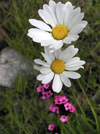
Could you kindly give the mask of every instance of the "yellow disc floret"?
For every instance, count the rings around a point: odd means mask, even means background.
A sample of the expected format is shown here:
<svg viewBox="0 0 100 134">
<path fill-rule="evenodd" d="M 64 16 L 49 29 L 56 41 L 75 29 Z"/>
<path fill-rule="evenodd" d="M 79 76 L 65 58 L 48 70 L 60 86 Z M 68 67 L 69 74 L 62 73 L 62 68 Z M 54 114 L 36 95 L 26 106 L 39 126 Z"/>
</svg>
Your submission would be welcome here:
<svg viewBox="0 0 100 134">
<path fill-rule="evenodd" d="M 54 60 L 51 65 L 51 68 L 54 73 L 59 74 L 63 72 L 65 68 L 64 62 L 61 60 Z"/>
<path fill-rule="evenodd" d="M 57 25 L 57 26 L 53 28 L 52 33 L 52 35 L 55 39 L 60 40 L 64 39 L 67 35 L 68 34 L 68 30 L 67 27 L 66 27 L 63 25 Z"/>
</svg>

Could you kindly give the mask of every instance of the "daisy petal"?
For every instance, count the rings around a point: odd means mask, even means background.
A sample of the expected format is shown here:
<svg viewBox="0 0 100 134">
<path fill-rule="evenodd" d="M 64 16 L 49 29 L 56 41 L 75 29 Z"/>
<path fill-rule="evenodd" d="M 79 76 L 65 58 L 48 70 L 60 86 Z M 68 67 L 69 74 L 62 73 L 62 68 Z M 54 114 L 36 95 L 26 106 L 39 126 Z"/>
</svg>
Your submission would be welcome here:
<svg viewBox="0 0 100 134">
<path fill-rule="evenodd" d="M 28 34 L 27 35 L 33 39 L 33 41 L 37 42 L 41 42 L 45 40 L 52 40 L 52 38 L 51 34 L 42 30 L 34 28 L 32 28 L 28 30 Z"/>
<path fill-rule="evenodd" d="M 50 72 L 49 74 L 48 72 L 42 80 L 42 83 L 45 84 L 49 83 L 53 78 L 54 76 L 54 72 Z"/>
<path fill-rule="evenodd" d="M 70 87 L 71 85 L 71 83 L 69 79 L 68 80 L 68 76 L 67 78 L 64 74 L 64 72 L 60 74 L 62 82 L 63 82 L 65 86 Z"/>
<path fill-rule="evenodd" d="M 42 80 L 44 79 L 46 75 L 44 74 L 40 74 L 37 76 L 37 80 L 41 81 Z"/>
<path fill-rule="evenodd" d="M 75 63 L 79 61 L 81 59 L 79 57 L 75 57 L 67 61 L 66 65 L 70 65 Z"/>
<path fill-rule="evenodd" d="M 75 71 L 81 68 L 85 69 L 84 68 L 83 66 L 79 66 L 77 67 L 65 67 L 66 71 L 67 70 Z"/>
<path fill-rule="evenodd" d="M 79 37 L 78 35 L 73 35 L 69 32 L 69 33 L 67 37 L 63 39 L 63 42 L 68 44 L 68 42 L 76 41 Z"/>
<path fill-rule="evenodd" d="M 54 54 L 57 60 L 58 58 L 59 60 L 59 56 L 61 52 L 61 49 L 57 49 L 54 53 Z"/>
<path fill-rule="evenodd" d="M 70 45 L 70 46 L 65 49 L 65 50 L 60 53 L 62 54 L 59 54 L 59 60 L 63 60 L 65 56 L 68 57 L 69 53 L 71 53 L 73 51 L 74 47 L 74 45 Z"/>
<path fill-rule="evenodd" d="M 79 24 L 77 25 L 76 25 L 71 29 L 69 33 L 72 34 L 78 34 L 82 31 L 85 26 L 83 24 Z"/>
<path fill-rule="evenodd" d="M 29 19 L 29 22 L 34 26 L 39 28 L 43 30 L 49 31 L 53 31 L 52 30 L 47 24 L 42 21 L 41 21 L 34 19 Z"/>
<path fill-rule="evenodd" d="M 77 79 L 81 77 L 81 75 L 79 73 L 73 72 L 64 71 L 63 73 L 66 77 L 74 79 Z"/>
<path fill-rule="evenodd" d="M 47 11 L 39 9 L 38 12 L 40 16 L 46 23 L 52 25 L 50 26 L 55 27 L 55 24 L 51 16 Z"/>
<path fill-rule="evenodd" d="M 42 65 L 46 67 L 50 67 L 51 66 L 47 63 L 39 59 L 35 59 L 34 62 L 40 65 Z"/>
<path fill-rule="evenodd" d="M 40 72 L 44 74 L 51 72 L 51 69 L 49 68 L 43 68 L 39 70 L 41 71 Z"/>
<path fill-rule="evenodd" d="M 46 40 L 41 42 L 41 46 L 48 46 L 55 43 L 57 41 L 52 38 L 52 40 Z"/>
<path fill-rule="evenodd" d="M 32 67 L 36 70 L 40 71 L 43 67 L 43 66 L 40 67 L 36 65 L 35 65 Z"/>
<path fill-rule="evenodd" d="M 56 73 L 53 81 L 52 90 L 57 93 L 59 93 L 61 91 L 62 87 L 63 86 L 59 75 L 57 74 Z"/>
<path fill-rule="evenodd" d="M 75 56 L 78 51 L 78 48 L 74 48 L 74 50 L 72 52 L 68 53 L 68 56 L 63 57 L 63 61 L 66 62 L 72 58 L 74 56 Z"/>
<path fill-rule="evenodd" d="M 85 61 L 81 61 L 81 60 L 77 62 L 75 62 L 72 64 L 67 64 L 67 61 L 65 64 L 66 67 L 77 67 L 85 64 Z"/>
<path fill-rule="evenodd" d="M 69 30 L 78 23 L 83 19 L 84 15 L 84 13 L 80 13 L 76 15 L 71 21 L 68 27 Z"/>
<path fill-rule="evenodd" d="M 41 52 L 42 55 L 46 61 L 47 61 L 50 65 L 52 61 L 51 60 L 49 56 Z"/>
<path fill-rule="evenodd" d="M 71 5 L 68 5 L 65 11 L 64 24 L 66 26 L 68 26 L 68 22 L 71 12 L 72 14 L 72 9 L 73 9 Z"/>
<path fill-rule="evenodd" d="M 50 49 L 49 47 L 44 47 L 45 54 L 49 56 L 48 57 L 52 60 L 51 61 L 55 60 L 55 58 L 54 53 L 49 53 Z"/>
<path fill-rule="evenodd" d="M 60 49 L 63 45 L 63 41 L 61 40 L 57 41 L 56 41 L 54 45 L 55 50 Z"/>
<path fill-rule="evenodd" d="M 62 4 L 61 2 L 58 2 L 56 6 L 56 11 L 57 19 L 60 25 L 63 24 L 63 17 Z"/>
</svg>

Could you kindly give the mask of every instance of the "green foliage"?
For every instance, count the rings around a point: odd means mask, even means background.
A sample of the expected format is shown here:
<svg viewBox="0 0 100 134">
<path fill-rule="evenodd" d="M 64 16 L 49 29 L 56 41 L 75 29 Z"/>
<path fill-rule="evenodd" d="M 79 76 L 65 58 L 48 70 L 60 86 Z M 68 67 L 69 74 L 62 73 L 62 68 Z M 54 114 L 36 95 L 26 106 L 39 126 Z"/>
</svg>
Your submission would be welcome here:
<svg viewBox="0 0 100 134">
<path fill-rule="evenodd" d="M 64 87 L 62 94 L 67 96 L 76 108 L 76 113 L 70 114 L 68 122 L 63 124 L 58 120 L 56 116 L 50 114 L 48 109 L 50 104 L 54 100 L 42 100 L 38 93 L 36 93 L 36 88 L 38 84 L 35 77 L 33 78 L 27 75 L 24 78 L 19 75 L 15 80 L 16 86 L 13 88 L 8 88 L 0 87 L 0 134 L 33 134 L 31 133 L 38 134 L 50 134 L 51 132 L 47 129 L 49 124 L 53 123 L 59 125 L 61 129 L 61 134 L 100 134 L 100 96 L 98 101 L 95 101 L 94 96 L 96 94 L 100 95 L 99 91 L 100 89 L 100 29 L 100 0 L 70 0 L 76 7 L 80 6 L 85 14 L 85 18 L 84 19 L 88 21 L 88 25 L 85 29 L 80 35 L 80 39 L 72 43 L 79 49 L 79 53 L 77 54 L 81 59 L 86 61 L 85 68 L 84 70 L 81 69 L 77 71 L 82 75 L 81 80 L 71 80 L 73 85 L 69 88 Z M 7 0 L 9 1 L 2 0 L 0 3 L 0 29 L 3 33 L 5 37 L 5 42 L 11 47 L 20 52 L 23 56 L 32 61 L 36 58 L 42 58 L 40 53 L 43 49 L 40 44 L 32 41 L 27 35 L 28 29 L 32 27 L 29 23 L 27 19 L 33 18 L 40 19 L 37 12 L 39 8 L 42 8 L 43 3 L 48 3 L 49 0 L 16 0 Z M 64 3 L 67 1 L 63 0 L 61 1 Z M 0 43 L 3 45 L 3 42 Z"/>
</svg>

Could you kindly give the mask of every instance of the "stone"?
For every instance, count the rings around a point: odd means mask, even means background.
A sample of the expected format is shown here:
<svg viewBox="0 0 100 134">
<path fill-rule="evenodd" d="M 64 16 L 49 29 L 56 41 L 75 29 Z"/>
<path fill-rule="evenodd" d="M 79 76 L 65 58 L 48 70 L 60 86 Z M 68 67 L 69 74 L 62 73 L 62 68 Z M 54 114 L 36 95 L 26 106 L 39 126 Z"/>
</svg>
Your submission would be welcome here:
<svg viewBox="0 0 100 134">
<path fill-rule="evenodd" d="M 7 47 L 3 49 L 0 53 L 0 86 L 6 87 L 10 88 L 13 87 L 12 83 L 19 73 L 20 71 L 21 75 L 22 76 L 26 76 L 24 75 L 28 74 L 32 76 L 34 76 L 33 68 L 32 66 L 32 62 L 31 62 L 23 57 L 22 55 L 13 49 L 9 47 Z"/>
</svg>

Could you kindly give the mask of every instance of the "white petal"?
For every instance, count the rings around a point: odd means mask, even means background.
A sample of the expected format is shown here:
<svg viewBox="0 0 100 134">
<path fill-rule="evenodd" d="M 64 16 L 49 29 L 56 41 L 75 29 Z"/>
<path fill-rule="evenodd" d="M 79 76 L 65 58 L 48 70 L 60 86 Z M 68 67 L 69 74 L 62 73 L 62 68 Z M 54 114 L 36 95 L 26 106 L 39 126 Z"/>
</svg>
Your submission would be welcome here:
<svg viewBox="0 0 100 134">
<path fill-rule="evenodd" d="M 33 39 L 33 41 L 37 42 L 41 42 L 45 40 L 52 40 L 53 39 L 50 33 L 47 32 L 39 29 L 33 28 L 32 28 L 28 30 L 28 34 L 27 35 Z"/>
<path fill-rule="evenodd" d="M 49 56 L 41 52 L 42 55 L 46 61 L 47 61 L 50 65 L 52 61 L 51 60 Z"/>
<path fill-rule="evenodd" d="M 80 13 L 78 14 L 73 18 L 68 26 L 69 31 L 73 26 L 74 26 L 80 22 L 83 18 L 84 17 L 84 13 Z"/>
<path fill-rule="evenodd" d="M 55 57 L 53 53 L 49 53 L 50 49 L 49 47 L 44 47 L 45 52 L 46 56 L 47 54 L 48 56 L 51 60 L 51 61 L 55 60 Z"/>
<path fill-rule="evenodd" d="M 55 27 L 55 24 L 50 14 L 44 10 L 39 9 L 38 12 L 40 16 L 46 23 L 52 25 L 50 26 Z"/>
<path fill-rule="evenodd" d="M 77 79 L 81 77 L 81 75 L 79 73 L 73 72 L 64 71 L 63 73 L 66 77 L 74 79 Z"/>
<path fill-rule="evenodd" d="M 77 62 L 72 63 L 74 64 L 69 64 L 65 63 L 65 66 L 68 67 L 77 67 L 85 64 L 85 61 L 81 61 L 81 60 Z"/>
<path fill-rule="evenodd" d="M 52 86 L 52 90 L 57 93 L 59 93 L 61 90 L 63 85 L 61 81 L 60 76 L 57 74 L 55 74 L 55 75 Z"/>
<path fill-rule="evenodd" d="M 62 73 L 60 74 L 61 78 L 61 79 L 65 86 L 70 87 L 71 85 L 71 83 L 69 79 L 67 79 L 69 78 L 65 76 L 64 73 Z"/>
<path fill-rule="evenodd" d="M 53 78 L 54 77 L 54 73 L 52 72 L 48 73 L 47 72 L 47 76 L 46 74 L 44 79 L 43 77 L 42 83 L 45 84 L 49 83 Z"/>
<path fill-rule="evenodd" d="M 34 65 L 33 68 L 36 70 L 40 71 L 43 67 L 44 66 L 39 67 L 41 66 Z"/>
<path fill-rule="evenodd" d="M 80 13 L 80 8 L 79 7 L 75 9 L 71 12 L 67 25 L 68 27 L 74 17 L 78 14 Z"/>
<path fill-rule="evenodd" d="M 71 45 L 68 47 L 63 51 L 61 53 L 59 56 L 59 60 L 63 60 L 64 56 L 66 55 L 67 58 L 69 54 L 69 53 L 73 51 L 74 47 L 74 45 Z"/>
<path fill-rule="evenodd" d="M 53 37 L 52 40 L 46 40 L 41 42 L 41 46 L 48 46 L 55 43 L 56 41 Z"/>
<path fill-rule="evenodd" d="M 44 74 L 40 74 L 37 76 L 37 80 L 42 81 L 43 79 L 43 77 L 44 79 L 46 75 Z"/>
<path fill-rule="evenodd" d="M 55 27 L 58 23 L 58 22 L 55 16 L 55 10 L 49 7 L 48 5 L 44 4 L 43 6 L 43 10 L 47 13 L 49 13 L 47 14 L 51 17 L 49 18 L 52 18 L 52 22 L 53 20 Z"/>
<path fill-rule="evenodd" d="M 56 16 L 56 3 L 52 0 L 50 0 L 49 3 L 50 11 L 52 15 L 52 17 L 56 25 L 58 25 L 59 24 Z"/>
<path fill-rule="evenodd" d="M 85 28 L 88 23 L 87 21 L 83 20 L 78 24 L 83 24 L 84 26 Z"/>
<path fill-rule="evenodd" d="M 61 49 L 57 49 L 54 53 L 54 54 L 57 60 L 58 58 L 59 60 L 59 56 L 61 52 Z"/>
<path fill-rule="evenodd" d="M 62 24 L 63 26 L 63 16 L 62 3 L 60 2 L 58 2 L 56 6 L 56 13 L 59 24 Z"/>
<path fill-rule="evenodd" d="M 39 70 L 41 71 L 40 72 L 44 74 L 51 72 L 51 69 L 49 68 L 43 68 Z"/>
<path fill-rule="evenodd" d="M 81 59 L 79 57 L 75 57 L 71 59 L 66 62 L 66 65 L 70 65 L 75 63 L 79 61 Z"/>
<path fill-rule="evenodd" d="M 68 22 L 71 12 L 72 14 L 72 9 L 73 9 L 71 5 L 68 5 L 65 11 L 64 21 L 64 25 L 67 26 L 68 26 Z"/>
<path fill-rule="evenodd" d="M 56 40 L 56 44 L 55 42 L 54 47 L 56 50 L 61 48 L 63 45 L 63 41 L 61 40 L 57 41 Z"/>
<path fill-rule="evenodd" d="M 85 69 L 84 68 L 83 66 L 79 66 L 77 67 L 65 67 L 66 71 L 67 70 L 75 71 L 81 68 Z"/>
<path fill-rule="evenodd" d="M 39 59 L 35 59 L 34 62 L 40 65 L 42 65 L 46 67 L 50 67 L 50 64 L 47 63 Z"/>
<path fill-rule="evenodd" d="M 69 54 L 64 56 L 63 61 L 66 62 L 72 58 L 74 56 L 75 56 L 78 51 L 78 48 L 74 48 L 73 51 L 72 50 Z"/>
<path fill-rule="evenodd" d="M 69 33 L 69 34 L 65 39 L 64 37 L 63 42 L 69 44 L 69 42 L 72 43 L 70 42 L 75 41 L 80 37 L 77 35 L 71 35 L 71 33 Z"/>
<path fill-rule="evenodd" d="M 42 21 L 41 21 L 34 19 L 29 19 L 29 22 L 34 26 L 39 28 L 43 30 L 49 31 L 53 31 L 52 30 L 47 24 Z"/>
<path fill-rule="evenodd" d="M 83 24 L 79 24 L 75 25 L 70 31 L 70 34 L 78 34 L 83 30 L 84 26 Z"/>
</svg>

